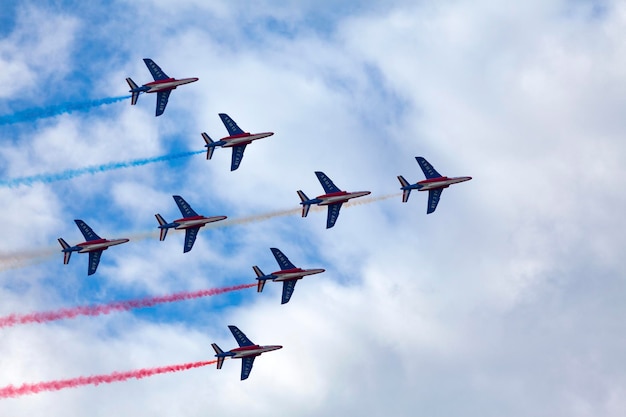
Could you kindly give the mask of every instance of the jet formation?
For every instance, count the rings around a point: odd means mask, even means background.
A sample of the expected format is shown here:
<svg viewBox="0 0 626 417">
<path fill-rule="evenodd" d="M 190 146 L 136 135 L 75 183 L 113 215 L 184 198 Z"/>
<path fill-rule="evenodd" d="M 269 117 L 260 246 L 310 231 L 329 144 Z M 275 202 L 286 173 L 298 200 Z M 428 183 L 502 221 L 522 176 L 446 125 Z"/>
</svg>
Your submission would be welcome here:
<svg viewBox="0 0 626 417">
<path fill-rule="evenodd" d="M 349 192 L 341 190 L 322 171 L 314 171 L 325 193 L 312 199 L 308 198 L 301 189 L 297 191 L 302 207 L 302 217 L 307 217 L 311 205 L 328 206 L 326 228 L 332 228 L 336 223 L 342 204 L 352 199 L 369 195 L 370 191 Z M 266 275 L 256 265 L 252 267 L 256 275 L 258 293 L 262 292 L 267 281 L 283 282 L 281 304 L 287 304 L 292 297 L 297 281 L 307 276 L 326 272 L 322 268 L 304 269 L 297 267 L 277 248 L 269 248 L 281 269 Z M 229 135 L 215 142 L 206 133 L 201 133 L 207 149 L 206 159 L 210 160 L 216 147 L 232 148 L 231 172 L 239 168 L 246 146 L 256 140 L 272 136 L 273 132 L 254 133 L 244 132 L 231 117 L 224 113 L 218 113 Z M 224 220 L 228 216 L 214 216 L 208 217 L 197 214 L 180 195 L 172 195 L 174 200 L 180 210 L 182 217 L 169 223 L 159 214 L 155 214 L 160 232 L 160 241 L 165 240 L 169 229 L 185 230 L 184 253 L 189 252 L 194 245 L 199 229 L 210 223 Z M 424 157 L 415 157 L 426 178 L 412 185 L 402 176 L 398 176 L 403 194 L 402 201 L 407 202 L 412 190 L 429 191 L 427 214 L 433 213 L 437 206 L 443 190 L 453 184 L 471 180 L 471 177 L 449 177 L 440 175 Z M 157 93 L 156 116 L 162 115 L 167 105 L 171 91 L 179 86 L 197 81 L 198 78 L 175 79 L 168 76 L 149 58 L 143 59 L 155 81 L 139 86 L 130 78 L 126 79 L 131 89 L 131 105 L 135 105 L 141 93 Z M 96 272 L 103 251 L 112 246 L 128 242 L 125 238 L 108 240 L 100 237 L 82 220 L 76 219 L 75 222 L 86 241 L 71 247 L 63 238 L 58 238 L 64 257 L 64 264 L 68 264 L 72 253 L 89 253 L 88 276 Z M 241 380 L 247 379 L 251 372 L 255 358 L 265 352 L 281 349 L 280 345 L 261 346 L 254 343 L 234 325 L 227 326 L 240 347 L 225 352 L 216 343 L 212 343 L 217 361 L 217 368 L 221 369 L 226 358 L 242 359 Z"/>
</svg>

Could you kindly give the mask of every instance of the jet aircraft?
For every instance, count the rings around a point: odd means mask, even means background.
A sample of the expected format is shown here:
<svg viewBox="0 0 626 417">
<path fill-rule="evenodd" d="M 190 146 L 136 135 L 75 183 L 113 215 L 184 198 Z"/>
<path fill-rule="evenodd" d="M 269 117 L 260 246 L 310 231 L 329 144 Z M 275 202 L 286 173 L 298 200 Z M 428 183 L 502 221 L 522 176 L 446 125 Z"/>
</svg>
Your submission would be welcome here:
<svg viewBox="0 0 626 417">
<path fill-rule="evenodd" d="M 254 360 L 258 356 L 265 352 L 281 349 L 283 347 L 279 345 L 260 346 L 251 342 L 244 333 L 239 330 L 236 326 L 231 325 L 227 326 L 240 346 L 225 353 L 217 344 L 213 343 L 211 344 L 216 353 L 215 357 L 217 357 L 217 369 L 221 369 L 225 358 L 229 357 L 235 359 L 242 359 L 241 380 L 247 379 L 252 369 Z"/>
<path fill-rule="evenodd" d="M 322 172 L 316 171 L 315 173 L 319 180 L 326 194 L 318 196 L 314 199 L 310 199 L 305 195 L 303 191 L 299 190 L 297 192 L 301 200 L 302 210 L 302 217 L 306 217 L 312 204 L 316 204 L 320 206 L 328 205 L 327 225 L 326 228 L 332 228 L 337 220 L 342 204 L 353 198 L 369 195 L 370 191 L 347 192 L 339 190 L 329 178 Z"/>
<path fill-rule="evenodd" d="M 186 78 L 178 80 L 170 77 L 163 72 L 159 66 L 150 59 L 145 58 L 144 61 L 155 81 L 143 85 L 140 87 L 130 78 L 125 78 L 130 87 L 129 93 L 132 93 L 131 101 L 131 105 L 136 105 L 140 93 L 157 93 L 156 108 L 155 116 L 162 115 L 166 107 L 171 91 L 181 85 L 198 81 L 198 78 Z"/>
<path fill-rule="evenodd" d="M 78 244 L 74 246 L 70 246 L 64 239 L 60 238 L 58 240 L 62 247 L 62 251 L 64 255 L 64 264 L 68 264 L 71 256 L 72 252 L 85 253 L 89 253 L 88 275 L 91 275 L 95 273 L 101 258 L 102 252 L 111 246 L 113 246 L 128 242 L 130 239 L 112 239 L 114 240 L 103 239 L 99 236 L 84 222 L 76 218 L 75 222 L 84 237 L 86 241 Z"/>
<path fill-rule="evenodd" d="M 289 302 L 294 290 L 297 281 L 305 276 L 326 272 L 324 269 L 303 269 L 295 267 L 283 253 L 278 248 L 270 248 L 281 270 L 272 273 L 268 275 L 263 274 L 263 273 L 258 266 L 253 266 L 253 270 L 256 272 L 258 282 L 257 291 L 261 293 L 267 280 L 272 280 L 275 282 L 283 282 L 282 298 L 281 305 Z"/>
<path fill-rule="evenodd" d="M 199 229 L 209 223 L 225 220 L 228 216 L 215 216 L 207 217 L 197 214 L 181 196 L 173 195 L 173 198 L 184 217 L 180 219 L 175 220 L 171 223 L 166 222 L 160 214 L 154 214 L 159 224 L 160 234 L 160 241 L 164 241 L 168 231 L 171 227 L 177 230 L 185 230 L 185 234 L 184 253 L 189 252 L 192 248 L 196 239 Z"/>
<path fill-rule="evenodd" d="M 230 136 L 222 138 L 218 141 L 214 141 L 204 132 L 201 134 L 206 144 L 207 150 L 207 160 L 211 159 L 216 146 L 220 146 L 223 148 L 232 147 L 231 171 L 236 170 L 239 166 L 243 157 L 244 151 L 246 146 L 253 141 L 272 136 L 274 132 L 265 132 L 252 134 L 248 132 L 244 132 L 226 113 L 220 113 L 219 115 Z"/>
<path fill-rule="evenodd" d="M 443 190 L 453 184 L 470 180 L 473 178 L 468 176 L 462 177 L 453 177 L 441 176 L 432 166 L 428 161 L 422 157 L 415 157 L 426 178 L 426 179 L 410 185 L 403 176 L 398 176 L 403 194 L 402 201 L 407 203 L 411 190 L 425 191 L 429 191 L 428 201 L 427 214 L 433 213 L 436 208 Z"/>
</svg>

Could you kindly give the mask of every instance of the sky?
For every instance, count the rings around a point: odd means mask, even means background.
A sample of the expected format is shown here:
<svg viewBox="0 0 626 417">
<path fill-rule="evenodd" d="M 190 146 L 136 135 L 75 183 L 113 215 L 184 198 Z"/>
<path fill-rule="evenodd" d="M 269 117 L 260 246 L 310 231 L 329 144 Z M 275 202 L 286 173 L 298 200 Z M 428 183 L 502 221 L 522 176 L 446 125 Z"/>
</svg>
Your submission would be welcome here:
<svg viewBox="0 0 626 417">
<path fill-rule="evenodd" d="M 326 269 L 325 273 L 300 280 L 289 304 L 280 305 L 280 284 L 268 283 L 260 295 L 253 289 L 121 313 L 0 328 L 0 387 L 211 360 L 213 341 L 226 350 L 237 346 L 226 325 L 237 325 L 254 343 L 283 345 L 284 349 L 259 356 L 249 379 L 241 382 L 239 361 L 141 379 L 0 399 L 0 415 L 13 416 L 304 416 L 621 416 L 626 408 L 626 344 L 625 195 L 626 123 L 622 114 L 626 104 L 626 5 L 623 1 L 549 0 L 508 3 L 491 0 L 403 1 L 238 1 L 158 0 L 86 2 L 58 1 L 6 1 L 0 11 L 0 208 L 0 317 L 255 282 L 253 264 L 268 273 L 278 269 L 269 247 L 279 247 L 297 267 Z M 245 131 L 276 133 L 247 147 L 240 169 L 230 172 L 230 150 L 217 149 L 209 162 L 202 153 L 162 162 L 77 176 L 68 180 L 8 186 L 12 179 L 203 150 L 202 131 L 217 139 L 227 135 L 217 113 L 228 113 Z M 342 190 L 371 190 L 374 201 L 343 208 L 334 229 L 325 230 L 326 212 L 312 210 L 308 217 L 274 214 L 299 207 L 298 189 L 313 197 L 323 193 L 313 171 L 324 171 Z M 179 216 L 172 194 L 182 195 L 199 214 L 229 216 L 230 224 L 201 229 L 192 252 L 183 254 L 183 232 L 171 231 L 164 242 L 158 241 L 155 212 L 170 221 Z M 413 183 L 424 178 L 414 156 L 424 156 L 444 176 L 473 176 L 472 181 L 446 188 L 435 213 L 426 215 L 426 194 L 415 192 L 402 204 L 397 174 Z M 173 90 L 165 114 L 155 119 L 155 95 L 144 95 L 131 107 L 125 77 L 142 84 L 152 80 L 142 58 L 151 58 L 172 78 L 199 77 L 198 82 Z M 76 254 L 63 266 L 58 236 L 73 244 L 83 241 L 73 219 L 82 219 L 104 238 L 130 237 L 131 242 L 105 251 L 96 275 L 87 276 L 87 255 Z M 111 104 L 93 104 L 108 98 L 121 98 Z"/>
</svg>

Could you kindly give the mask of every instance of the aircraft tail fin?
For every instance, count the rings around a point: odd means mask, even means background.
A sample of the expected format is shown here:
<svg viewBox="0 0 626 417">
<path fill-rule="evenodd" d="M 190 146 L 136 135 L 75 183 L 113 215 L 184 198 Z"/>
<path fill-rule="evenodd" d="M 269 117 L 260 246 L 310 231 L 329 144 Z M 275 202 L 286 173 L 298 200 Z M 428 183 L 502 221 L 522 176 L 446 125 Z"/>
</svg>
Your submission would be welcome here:
<svg viewBox="0 0 626 417">
<path fill-rule="evenodd" d="M 298 190 L 297 192 L 301 200 L 301 204 L 303 205 L 302 212 L 302 217 L 307 217 L 311 205 L 310 203 L 306 204 L 309 200 L 309 199 L 304 193 L 302 190 Z"/>
<path fill-rule="evenodd" d="M 223 351 L 216 343 L 212 343 L 211 345 L 216 353 L 216 357 L 217 355 L 218 357 L 217 362 L 217 369 L 221 369 L 225 358 L 224 356 L 219 356 L 220 355 L 224 353 Z"/>
<path fill-rule="evenodd" d="M 262 292 L 265 284 L 266 283 L 266 279 L 258 279 L 265 276 L 258 266 L 253 266 L 253 269 L 257 276 L 258 281 L 257 288 L 257 292 Z"/>
<path fill-rule="evenodd" d="M 215 149 L 215 146 L 211 146 L 214 142 L 209 136 L 209 135 L 204 132 L 201 134 L 206 144 L 207 150 L 207 154 L 206 159 L 209 160 L 212 158 L 213 153 Z"/>
<path fill-rule="evenodd" d="M 63 249 L 64 259 L 64 264 L 68 264 L 71 256 L 72 251 L 67 249 L 70 249 L 70 245 L 63 239 L 62 238 L 58 238 L 58 240 Z"/>
<path fill-rule="evenodd" d="M 140 92 L 135 90 L 139 88 L 137 84 L 129 77 L 125 79 L 129 85 L 130 89 L 132 90 L 128 91 L 132 93 L 131 101 L 131 105 L 135 105 L 137 102 Z"/>
<path fill-rule="evenodd" d="M 408 181 L 402 176 L 397 177 L 401 184 L 403 192 L 402 201 L 407 203 L 411 190 L 410 188 L 404 188 L 409 186 L 410 185 Z"/>
<path fill-rule="evenodd" d="M 169 228 L 165 227 L 160 227 L 160 241 L 164 241 L 168 232 Z M 155 216 L 160 226 L 163 226 L 167 224 L 165 220 L 161 215 L 157 213 Z"/>
</svg>

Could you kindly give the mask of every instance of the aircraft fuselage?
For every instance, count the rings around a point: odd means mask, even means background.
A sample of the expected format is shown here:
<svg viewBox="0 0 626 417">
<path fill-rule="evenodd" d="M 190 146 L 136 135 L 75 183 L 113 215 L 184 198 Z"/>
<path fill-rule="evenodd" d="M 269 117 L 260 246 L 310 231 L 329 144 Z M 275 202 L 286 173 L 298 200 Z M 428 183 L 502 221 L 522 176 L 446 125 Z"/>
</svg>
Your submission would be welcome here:
<svg viewBox="0 0 626 417">
<path fill-rule="evenodd" d="M 252 346 L 245 346 L 230 350 L 230 353 L 234 354 L 231 358 L 242 358 L 261 355 L 263 353 L 280 349 L 283 347 L 279 345 L 270 345 L 264 346 L 254 345 Z"/>
<path fill-rule="evenodd" d="M 420 191 L 425 191 L 429 190 L 446 188 L 453 184 L 454 184 L 470 180 L 473 178 L 471 177 L 454 177 L 450 178 L 446 177 L 439 177 L 420 181 L 416 184 L 420 186 L 418 189 Z"/>
<path fill-rule="evenodd" d="M 271 274 L 277 277 L 273 280 L 276 282 L 284 281 L 301 279 L 305 276 L 317 274 L 325 272 L 325 269 L 306 269 L 306 270 L 299 268 L 284 270 L 274 272 Z"/>
<path fill-rule="evenodd" d="M 88 252 L 105 250 L 109 247 L 129 242 L 129 239 L 115 239 L 111 240 L 103 239 L 96 240 L 82 243 L 75 245 L 81 248 L 77 253 L 86 253 Z"/>
<path fill-rule="evenodd" d="M 174 228 L 177 230 L 181 230 L 191 228 L 203 227 L 206 224 L 223 220 L 227 218 L 227 216 L 213 216 L 209 217 L 201 216 L 191 217 L 179 219 L 172 222 L 179 224 Z"/>
<path fill-rule="evenodd" d="M 252 142 L 252 141 L 262 139 L 273 135 L 273 132 L 266 132 L 262 133 L 258 133 L 254 134 L 246 133 L 242 135 L 236 135 L 225 137 L 219 140 L 225 142 L 222 146 L 224 148 L 237 146 L 242 145 L 246 145 Z"/>
<path fill-rule="evenodd" d="M 198 81 L 198 78 L 187 78 L 178 80 L 173 78 L 167 79 L 154 81 L 146 84 L 142 87 L 146 87 L 150 88 L 145 93 L 155 93 L 161 91 L 173 90 L 178 86 Z"/>
<path fill-rule="evenodd" d="M 323 200 L 317 204 L 321 206 L 347 202 L 348 200 L 368 195 L 372 192 L 368 191 L 349 192 L 343 191 L 332 193 L 319 196 L 318 195 L 317 199 Z"/>
</svg>

